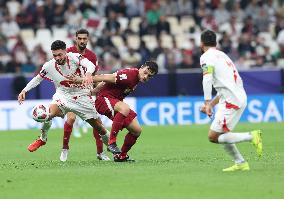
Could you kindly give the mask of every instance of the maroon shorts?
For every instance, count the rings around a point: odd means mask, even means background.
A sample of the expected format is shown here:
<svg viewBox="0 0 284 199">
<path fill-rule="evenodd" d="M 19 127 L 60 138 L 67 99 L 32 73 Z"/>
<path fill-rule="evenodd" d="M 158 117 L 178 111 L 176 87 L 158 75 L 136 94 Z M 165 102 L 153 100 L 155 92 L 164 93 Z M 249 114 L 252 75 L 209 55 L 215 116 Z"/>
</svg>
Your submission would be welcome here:
<svg viewBox="0 0 284 199">
<path fill-rule="evenodd" d="M 120 101 L 120 100 L 114 98 L 98 96 L 95 101 L 95 105 L 96 109 L 99 114 L 107 116 L 109 119 L 113 120 L 114 117 L 116 113 L 114 110 L 114 107 L 116 103 Z M 129 125 L 137 115 L 131 108 L 130 111 L 128 115 L 124 121 L 124 123 L 123 127 L 125 128 L 125 127 L 129 126 Z"/>
</svg>

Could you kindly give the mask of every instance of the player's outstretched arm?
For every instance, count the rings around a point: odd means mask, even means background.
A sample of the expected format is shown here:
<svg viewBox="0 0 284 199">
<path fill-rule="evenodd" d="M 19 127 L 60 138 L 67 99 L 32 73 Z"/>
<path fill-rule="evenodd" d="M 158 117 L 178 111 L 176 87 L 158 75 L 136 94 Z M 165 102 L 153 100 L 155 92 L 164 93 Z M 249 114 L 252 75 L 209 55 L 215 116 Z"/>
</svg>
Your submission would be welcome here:
<svg viewBox="0 0 284 199">
<path fill-rule="evenodd" d="M 112 83 L 116 83 L 116 75 L 114 74 L 102 74 L 98 75 L 92 76 L 92 79 L 93 83 L 103 82 Z M 70 79 L 69 77 L 69 80 L 74 82 L 75 83 L 79 84 L 84 83 L 84 79 L 82 78 L 71 77 Z"/>
<path fill-rule="evenodd" d="M 102 74 L 93 76 L 93 81 L 96 82 L 103 82 L 112 83 L 116 83 L 116 73 L 112 73 L 114 74 Z"/>
</svg>

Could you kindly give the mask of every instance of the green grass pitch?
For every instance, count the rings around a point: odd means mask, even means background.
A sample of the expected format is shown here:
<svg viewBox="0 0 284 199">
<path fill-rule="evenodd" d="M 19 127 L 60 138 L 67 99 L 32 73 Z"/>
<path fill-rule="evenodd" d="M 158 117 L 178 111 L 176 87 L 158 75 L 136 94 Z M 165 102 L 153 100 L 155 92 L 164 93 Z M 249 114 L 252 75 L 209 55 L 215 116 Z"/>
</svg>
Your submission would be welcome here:
<svg viewBox="0 0 284 199">
<path fill-rule="evenodd" d="M 242 123 L 234 131 L 245 131 L 259 128 L 263 130 L 264 150 L 264 155 L 262 159 L 257 158 L 253 146 L 249 143 L 242 143 L 238 144 L 240 150 L 250 164 L 251 170 L 246 172 L 223 173 L 221 169 L 234 164 L 224 152 L 221 145 L 212 144 L 207 141 L 207 133 L 208 125 L 204 125 L 143 127 L 143 132 L 138 142 L 129 154 L 137 162 L 129 163 L 103 162 L 96 159 L 95 143 L 90 132 L 79 139 L 71 137 L 69 160 L 63 164 L 59 160 L 62 136 L 62 129 L 50 130 L 48 143 L 33 154 L 27 151 L 27 147 L 38 135 L 38 130 L 20 131 L 0 131 L 0 199 L 88 199 L 92 198 L 105 199 L 179 199 L 183 198 L 202 199 L 278 199 L 283 198 L 284 192 L 284 123 L 270 123 L 254 124 Z M 119 144 L 122 143 L 125 132 L 120 132 Z"/>
</svg>

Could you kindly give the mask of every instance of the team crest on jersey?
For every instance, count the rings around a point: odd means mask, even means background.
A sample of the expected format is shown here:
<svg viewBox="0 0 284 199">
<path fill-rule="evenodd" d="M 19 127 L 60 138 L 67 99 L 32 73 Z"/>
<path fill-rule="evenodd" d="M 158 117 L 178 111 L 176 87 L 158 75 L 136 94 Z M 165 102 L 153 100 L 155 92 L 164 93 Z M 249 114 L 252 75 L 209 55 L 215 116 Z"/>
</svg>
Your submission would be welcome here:
<svg viewBox="0 0 284 199">
<path fill-rule="evenodd" d="M 43 77 L 47 75 L 48 72 L 44 69 L 40 71 L 41 76 L 43 76 Z"/>
<path fill-rule="evenodd" d="M 120 80 L 122 80 L 127 79 L 127 75 L 125 74 L 120 74 L 119 76 Z"/>
</svg>

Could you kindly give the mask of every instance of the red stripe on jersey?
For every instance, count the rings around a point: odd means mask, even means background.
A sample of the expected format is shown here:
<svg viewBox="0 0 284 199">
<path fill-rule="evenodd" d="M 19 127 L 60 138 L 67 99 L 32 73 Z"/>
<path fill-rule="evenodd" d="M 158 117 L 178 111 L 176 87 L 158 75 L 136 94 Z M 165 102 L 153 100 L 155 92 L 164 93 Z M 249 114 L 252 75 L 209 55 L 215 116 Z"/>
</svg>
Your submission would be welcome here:
<svg viewBox="0 0 284 199">
<path fill-rule="evenodd" d="M 237 78 L 236 71 L 234 69 L 234 78 L 236 84 Z"/>
<path fill-rule="evenodd" d="M 64 76 L 61 71 L 60 68 L 59 68 L 57 63 L 55 61 L 55 67 L 58 72 L 63 76 Z"/>
<path fill-rule="evenodd" d="M 230 132 L 230 129 L 227 127 L 226 118 L 225 117 L 223 121 L 223 125 L 222 129 L 223 127 L 223 132 L 226 132 L 224 133 L 229 132 Z"/>
<path fill-rule="evenodd" d="M 81 59 L 84 57 L 82 56 L 77 57 L 79 58 L 79 64 L 81 67 Z"/>
<path fill-rule="evenodd" d="M 225 102 L 226 106 L 226 109 L 233 109 L 237 110 L 240 108 L 238 106 L 227 102 Z"/>
<path fill-rule="evenodd" d="M 70 69 L 70 62 L 68 56 L 66 56 L 68 68 Z"/>
<path fill-rule="evenodd" d="M 49 78 L 44 76 L 39 73 L 39 74 L 42 78 L 51 82 L 53 82 L 53 80 Z"/>
</svg>

